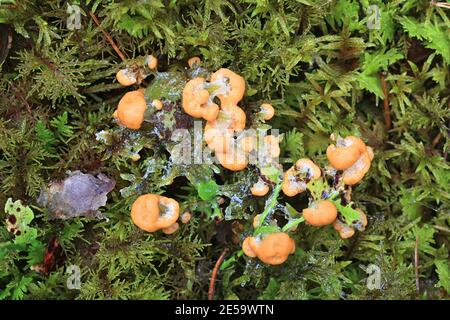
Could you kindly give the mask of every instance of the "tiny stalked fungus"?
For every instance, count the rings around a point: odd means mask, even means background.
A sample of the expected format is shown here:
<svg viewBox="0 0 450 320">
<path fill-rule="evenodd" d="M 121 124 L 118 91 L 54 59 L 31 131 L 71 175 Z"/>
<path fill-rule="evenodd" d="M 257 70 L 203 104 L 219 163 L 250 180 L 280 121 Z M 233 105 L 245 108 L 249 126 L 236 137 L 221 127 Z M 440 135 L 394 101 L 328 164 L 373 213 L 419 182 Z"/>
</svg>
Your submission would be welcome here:
<svg viewBox="0 0 450 320">
<path fill-rule="evenodd" d="M 185 211 L 181 216 L 181 221 L 183 224 L 187 224 L 190 220 L 192 216 L 190 212 L 189 211 Z"/>
<path fill-rule="evenodd" d="M 156 107 L 155 108 L 155 109 L 160 110 L 164 109 L 163 108 L 163 103 L 159 100 L 156 99 L 152 101 L 152 106 Z"/>
<path fill-rule="evenodd" d="M 137 82 L 137 78 L 135 73 L 129 68 L 124 69 L 120 70 L 119 70 L 116 75 L 116 78 L 121 85 L 124 86 L 130 86 L 136 83 Z"/>
<path fill-rule="evenodd" d="M 144 93 L 140 90 L 135 90 L 127 93 L 123 96 L 119 102 L 117 109 L 114 113 L 114 117 L 117 119 L 120 124 L 127 127 L 131 129 L 139 129 L 144 121 L 144 114 L 147 107 L 145 98 Z"/>
<path fill-rule="evenodd" d="M 262 114 L 263 120 L 267 121 L 268 120 L 272 119 L 275 113 L 275 109 L 274 108 L 271 104 L 267 103 L 263 103 L 261 106 L 261 110 L 260 113 Z"/>
<path fill-rule="evenodd" d="M 250 257 L 257 257 L 264 263 L 271 265 L 278 265 L 284 263 L 287 259 L 289 255 L 295 252 L 295 242 L 288 234 L 281 232 L 269 234 L 260 239 L 260 236 L 256 237 L 249 237 L 245 239 L 242 247 L 245 254 Z"/>
<path fill-rule="evenodd" d="M 314 226 L 324 226 L 332 223 L 336 220 L 337 216 L 337 210 L 335 205 L 331 201 L 325 200 L 321 200 L 314 204 L 310 207 L 303 210 L 303 216 L 306 222 Z"/>
<path fill-rule="evenodd" d="M 269 191 L 269 187 L 260 177 L 257 183 L 256 181 L 255 185 L 254 183 L 250 190 L 253 196 L 265 196 Z"/>
<path fill-rule="evenodd" d="M 151 55 L 148 55 L 146 58 L 146 63 L 149 69 L 154 70 L 156 69 L 158 64 L 158 60 L 155 56 Z"/>
<path fill-rule="evenodd" d="M 321 171 L 319 167 L 315 164 L 310 159 L 302 158 L 297 161 L 294 166 L 289 169 L 285 172 L 283 181 L 282 186 L 282 190 L 285 195 L 292 197 L 296 195 L 305 191 L 307 182 L 311 180 L 315 180 L 319 179 L 321 175 Z"/>
<path fill-rule="evenodd" d="M 132 154 L 130 158 L 131 158 L 131 160 L 135 162 L 139 160 L 140 160 L 141 156 L 140 155 L 136 153 L 137 154 Z"/>
<path fill-rule="evenodd" d="M 187 63 L 190 68 L 193 68 L 200 65 L 201 64 L 201 60 L 198 56 L 194 56 L 189 59 Z"/>
<path fill-rule="evenodd" d="M 252 224 L 255 229 L 259 227 L 261 221 L 260 220 L 261 215 L 259 214 L 258 214 L 253 218 L 253 222 Z"/>
<path fill-rule="evenodd" d="M 137 199 L 133 204 L 131 210 L 131 218 L 135 225 L 148 232 L 154 232 L 158 230 L 165 229 L 166 233 L 171 231 L 175 232 L 178 227 L 174 226 L 179 216 L 179 205 L 176 200 L 155 194 L 146 194 L 137 198 Z"/>
</svg>

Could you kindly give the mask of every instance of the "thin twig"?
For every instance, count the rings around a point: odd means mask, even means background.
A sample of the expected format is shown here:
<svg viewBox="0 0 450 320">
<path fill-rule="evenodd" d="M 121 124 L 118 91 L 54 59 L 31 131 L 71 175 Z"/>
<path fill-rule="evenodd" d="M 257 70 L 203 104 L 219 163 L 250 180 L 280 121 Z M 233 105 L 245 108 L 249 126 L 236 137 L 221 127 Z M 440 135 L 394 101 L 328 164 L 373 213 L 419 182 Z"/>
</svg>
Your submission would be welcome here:
<svg viewBox="0 0 450 320">
<path fill-rule="evenodd" d="M 448 152 L 446 148 L 446 151 L 444 153 L 444 158 L 446 162 L 448 157 Z M 448 122 L 447 128 L 450 128 L 450 119 Z M 447 132 L 448 135 L 450 135 L 450 129 L 448 129 Z M 449 106 L 450 108 L 450 100 L 448 104 Z"/>
<path fill-rule="evenodd" d="M 416 289 L 418 295 L 420 293 L 419 274 L 418 266 L 419 262 L 418 248 L 419 242 L 419 237 L 417 234 L 416 239 L 414 255 L 415 276 L 416 284 Z"/>
<path fill-rule="evenodd" d="M 445 227 L 434 225 L 433 227 L 438 230 L 443 232 L 450 233 L 450 229 Z"/>
<path fill-rule="evenodd" d="M 450 9 L 450 3 L 442 2 L 431 1 L 431 5 L 436 6 L 434 7 L 438 7 Z"/>
<path fill-rule="evenodd" d="M 218 271 L 221 264 L 227 251 L 228 251 L 228 248 L 225 248 L 222 252 L 216 263 L 212 272 L 212 276 L 211 276 L 209 289 L 208 294 L 208 299 L 210 300 L 214 300 L 215 286 L 215 284 L 217 276 Z"/>
<path fill-rule="evenodd" d="M 442 135 L 440 131 L 433 140 L 432 145 L 433 147 L 437 147 L 436 146 L 439 142 L 442 137 Z"/>
<path fill-rule="evenodd" d="M 17 9 L 17 5 L 13 4 L 0 4 L 0 9 Z"/>
<path fill-rule="evenodd" d="M 391 114 L 389 104 L 389 96 L 387 88 L 387 85 L 384 73 L 380 73 L 380 79 L 383 92 L 384 96 L 383 104 L 384 108 L 384 115 L 385 123 L 387 130 L 391 130 Z"/>
<path fill-rule="evenodd" d="M 88 11 L 89 15 L 100 30 L 104 36 L 113 48 L 117 54 L 118 54 L 122 61 L 126 61 L 126 57 L 121 51 L 115 43 L 113 39 L 106 30 L 104 30 L 103 26 L 102 28 L 99 21 L 95 14 L 90 11 Z"/>
</svg>

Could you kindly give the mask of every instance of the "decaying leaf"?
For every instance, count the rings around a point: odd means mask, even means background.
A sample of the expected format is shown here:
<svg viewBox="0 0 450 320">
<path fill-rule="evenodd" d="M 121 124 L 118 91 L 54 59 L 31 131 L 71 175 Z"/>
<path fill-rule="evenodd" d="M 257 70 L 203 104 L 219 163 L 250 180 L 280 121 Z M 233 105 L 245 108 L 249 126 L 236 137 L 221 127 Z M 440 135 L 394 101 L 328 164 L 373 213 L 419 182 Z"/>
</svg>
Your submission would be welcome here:
<svg viewBox="0 0 450 320">
<path fill-rule="evenodd" d="M 5 208 L 5 213 L 7 214 L 6 225 L 8 232 L 9 232 L 17 236 L 21 236 L 30 230 L 29 223 L 34 219 L 34 215 L 32 210 L 28 206 L 24 206 L 20 200 L 13 202 L 11 198 L 9 198 L 6 203 Z"/>
<path fill-rule="evenodd" d="M 97 209 L 105 205 L 107 200 L 107 194 L 115 187 L 115 181 L 100 173 L 96 178 L 90 174 L 85 174 L 79 171 L 73 172 L 68 172 L 68 177 L 61 181 L 52 181 L 47 187 L 42 189 L 38 201 L 40 205 L 48 208 L 50 213 L 53 218 L 63 219 L 67 219 L 80 216 L 91 217 L 102 219 L 108 218 Z"/>
<path fill-rule="evenodd" d="M 43 262 L 32 266 L 31 269 L 35 271 L 40 272 L 47 275 L 52 271 L 63 261 L 64 257 L 63 249 L 57 239 L 56 236 L 52 236 L 49 241 L 45 249 Z"/>
</svg>

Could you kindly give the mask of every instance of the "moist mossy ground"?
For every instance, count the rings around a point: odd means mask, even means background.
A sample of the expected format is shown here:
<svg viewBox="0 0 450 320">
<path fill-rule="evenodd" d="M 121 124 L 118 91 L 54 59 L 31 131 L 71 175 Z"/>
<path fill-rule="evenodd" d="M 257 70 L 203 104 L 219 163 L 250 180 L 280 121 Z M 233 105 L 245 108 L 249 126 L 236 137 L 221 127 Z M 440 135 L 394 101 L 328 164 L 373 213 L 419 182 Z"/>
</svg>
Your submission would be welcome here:
<svg viewBox="0 0 450 320">
<path fill-rule="evenodd" d="M 101 1 L 61 1 L 9 0 L 0 4 L 0 209 L 10 198 L 30 207 L 35 215 L 29 226 L 36 231 L 21 244 L 13 244 L 13 235 L 6 230 L 7 211 L 0 210 L 0 299 L 206 299 L 212 268 L 225 246 L 228 250 L 216 283 L 216 298 L 233 299 L 445 299 L 450 289 L 449 245 L 450 225 L 449 167 L 448 163 L 450 91 L 450 9 L 426 0 L 383 1 L 324 0 L 263 0 Z M 109 34 L 127 60 L 150 54 L 159 58 L 159 71 L 184 70 L 190 57 L 200 55 L 204 67 L 213 71 L 226 66 L 244 77 L 248 85 L 242 107 L 249 112 L 264 102 L 272 103 L 277 113 L 269 123 L 285 135 L 280 147 L 286 170 L 299 158 L 307 157 L 324 167 L 330 134 L 357 135 L 373 148 L 376 156 L 364 181 L 353 188 L 352 199 L 368 214 L 367 230 L 343 241 L 331 227 L 315 228 L 302 224 L 293 236 L 298 249 L 281 266 L 268 266 L 242 255 L 240 244 L 251 228 L 251 216 L 264 211 L 265 201 L 245 194 L 259 174 L 251 167 L 236 174 L 222 169 L 217 172 L 200 167 L 167 172 L 170 154 L 155 140 L 139 138 L 133 148 L 151 145 L 140 152 L 141 159 L 135 162 L 124 156 L 136 150 L 124 150 L 123 140 L 113 140 L 109 146 L 96 139 L 97 132 L 118 128 L 111 116 L 121 96 L 128 90 L 115 82 L 115 73 L 129 61 L 123 61 L 101 30 Z M 40 188 L 51 180 L 65 178 L 67 170 L 95 174 L 102 173 L 117 182 L 102 211 L 110 220 L 79 218 L 62 221 L 49 219 L 48 212 L 36 203 Z M 172 236 L 156 233 L 148 234 L 136 228 L 130 220 L 130 207 L 138 193 L 162 191 L 192 212 L 192 220 Z M 55 235 L 64 253 L 48 275 L 29 269 L 43 260 L 44 248 Z M 208 196 L 208 191 L 188 181 L 191 176 L 209 176 L 223 196 Z M 68 290 L 66 269 L 72 264 L 81 267 L 81 290 Z M 371 290 L 366 285 L 368 265 L 377 265 L 381 271 L 381 289 Z M 80 5 L 81 29 L 69 30 L 66 22 L 73 12 L 66 3 Z M 300 210 L 308 205 L 307 195 L 290 198 L 281 195 L 279 201 Z M 190 121 L 175 102 L 171 107 L 181 126 Z M 218 211 L 227 219 L 220 221 L 214 218 Z"/>
</svg>

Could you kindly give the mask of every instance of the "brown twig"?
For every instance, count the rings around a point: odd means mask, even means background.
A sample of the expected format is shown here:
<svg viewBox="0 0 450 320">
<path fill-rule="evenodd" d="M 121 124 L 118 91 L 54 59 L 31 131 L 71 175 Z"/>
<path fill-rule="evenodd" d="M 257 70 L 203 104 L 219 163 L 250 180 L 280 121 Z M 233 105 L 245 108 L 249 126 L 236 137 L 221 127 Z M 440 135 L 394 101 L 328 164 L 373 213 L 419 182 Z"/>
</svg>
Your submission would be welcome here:
<svg viewBox="0 0 450 320">
<path fill-rule="evenodd" d="M 436 146 L 439 142 L 442 137 L 442 135 L 440 131 L 433 140 L 432 145 L 433 147 L 437 147 Z"/>
<path fill-rule="evenodd" d="M 383 104 L 384 108 L 384 115 L 385 123 L 387 130 L 391 130 L 391 114 L 389 104 L 389 96 L 387 88 L 387 85 L 384 73 L 380 73 L 380 79 L 383 92 L 384 96 Z"/>
<path fill-rule="evenodd" d="M 444 158 L 446 162 L 448 157 L 448 152 L 446 148 L 446 151 L 444 153 Z M 447 128 L 449 128 L 450 126 L 450 119 L 448 122 Z M 447 133 L 449 136 L 450 132 L 450 129 L 447 129 Z M 450 107 L 450 100 L 448 104 Z"/>
<path fill-rule="evenodd" d="M 208 299 L 210 300 L 214 300 L 215 284 L 217 276 L 218 270 L 223 260 L 225 255 L 228 250 L 228 248 L 225 248 L 222 252 L 216 263 L 212 272 L 212 276 L 211 276 L 209 289 L 208 294 Z"/>
<path fill-rule="evenodd" d="M 416 290 L 418 295 L 420 292 L 419 273 L 418 268 L 419 260 L 418 249 L 419 241 L 419 237 L 417 234 L 416 239 L 414 255 L 414 260 L 415 272 Z"/>
<path fill-rule="evenodd" d="M 88 11 L 89 15 L 100 30 L 104 36 L 113 48 L 117 54 L 118 54 L 122 61 L 126 61 L 126 57 L 121 51 L 115 43 L 113 39 L 106 30 L 104 30 L 103 26 L 102 28 L 99 21 L 95 14 L 90 11 Z"/>
<path fill-rule="evenodd" d="M 0 9 L 17 9 L 17 5 L 13 4 L 0 4 Z"/>
</svg>

